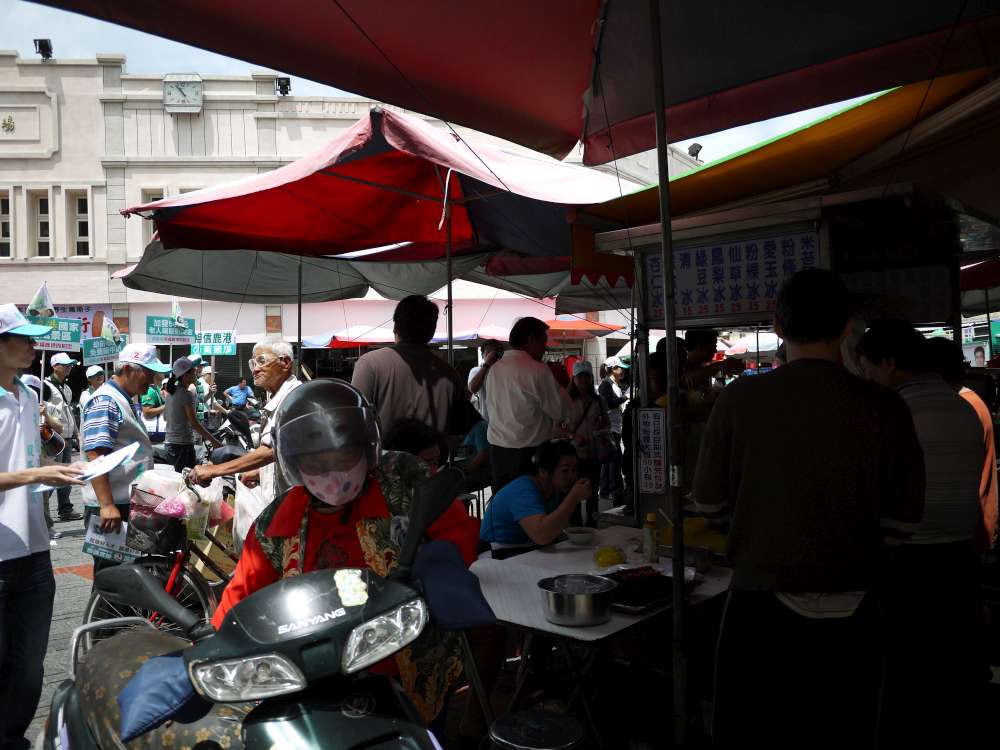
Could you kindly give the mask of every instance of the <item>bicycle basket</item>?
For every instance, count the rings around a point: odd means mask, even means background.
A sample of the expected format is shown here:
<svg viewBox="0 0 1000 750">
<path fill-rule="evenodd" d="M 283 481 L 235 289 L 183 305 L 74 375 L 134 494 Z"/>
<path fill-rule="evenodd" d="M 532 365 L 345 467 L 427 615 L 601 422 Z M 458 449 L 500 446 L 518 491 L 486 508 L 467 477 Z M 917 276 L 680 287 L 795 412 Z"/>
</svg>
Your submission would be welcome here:
<svg viewBox="0 0 1000 750">
<path fill-rule="evenodd" d="M 133 486 L 126 542 L 128 547 L 142 554 L 166 554 L 186 548 L 187 538 L 186 528 L 183 520 L 162 515 L 155 513 L 155 507 L 164 499 Z"/>
</svg>

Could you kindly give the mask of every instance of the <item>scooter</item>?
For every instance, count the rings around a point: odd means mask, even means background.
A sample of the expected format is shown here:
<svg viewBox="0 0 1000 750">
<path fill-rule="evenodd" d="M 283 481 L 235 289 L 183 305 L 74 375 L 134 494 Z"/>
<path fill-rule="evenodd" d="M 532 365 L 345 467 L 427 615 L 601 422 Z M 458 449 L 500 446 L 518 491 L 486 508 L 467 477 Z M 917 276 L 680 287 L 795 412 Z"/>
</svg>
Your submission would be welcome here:
<svg viewBox="0 0 1000 750">
<path fill-rule="evenodd" d="M 180 624 L 188 640 L 153 631 L 146 620 L 134 617 L 136 628 L 99 643 L 81 660 L 76 659 L 77 643 L 88 628 L 108 627 L 109 621 L 79 627 L 72 635 L 70 677 L 55 692 L 43 739 L 44 750 L 109 750 L 123 747 L 114 687 L 150 657 L 180 651 L 184 663 L 180 682 L 157 682 L 150 693 L 163 694 L 194 686 L 182 707 L 162 724 L 128 743 L 130 747 L 167 748 L 179 747 L 263 750 L 376 749 L 442 750 L 396 681 L 364 671 L 416 641 L 431 618 L 427 600 L 433 598 L 430 586 L 451 576 L 430 576 L 418 583 L 413 569 L 425 531 L 450 506 L 464 478 L 460 469 L 444 469 L 416 488 L 398 566 L 385 580 L 365 569 L 324 570 L 286 578 L 251 595 L 231 609 L 217 633 L 165 593 L 162 585 L 139 566 L 124 565 L 99 572 L 94 583 L 108 599 L 156 611 Z M 422 548 L 450 551 L 458 552 L 446 542 L 435 542 Z M 455 574 L 474 577 L 458 560 Z M 467 611 L 461 595 L 458 608 Z M 452 603 L 457 595 L 448 587 Z M 435 624 L 448 629 L 436 616 Z"/>
</svg>

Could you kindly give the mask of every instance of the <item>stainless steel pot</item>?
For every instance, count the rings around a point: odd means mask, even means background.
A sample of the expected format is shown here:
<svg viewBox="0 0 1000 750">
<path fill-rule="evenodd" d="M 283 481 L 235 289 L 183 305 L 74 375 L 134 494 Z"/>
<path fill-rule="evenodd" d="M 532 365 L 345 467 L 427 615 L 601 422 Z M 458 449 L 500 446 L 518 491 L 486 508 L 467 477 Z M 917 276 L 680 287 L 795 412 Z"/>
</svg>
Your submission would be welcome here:
<svg viewBox="0 0 1000 750">
<path fill-rule="evenodd" d="M 543 595 L 546 611 L 546 619 L 553 624 L 574 627 L 581 627 L 598 625 L 608 621 L 611 616 L 612 593 L 618 584 L 614 581 L 601 576 L 585 574 L 565 574 L 540 580 L 537 584 Z"/>
</svg>

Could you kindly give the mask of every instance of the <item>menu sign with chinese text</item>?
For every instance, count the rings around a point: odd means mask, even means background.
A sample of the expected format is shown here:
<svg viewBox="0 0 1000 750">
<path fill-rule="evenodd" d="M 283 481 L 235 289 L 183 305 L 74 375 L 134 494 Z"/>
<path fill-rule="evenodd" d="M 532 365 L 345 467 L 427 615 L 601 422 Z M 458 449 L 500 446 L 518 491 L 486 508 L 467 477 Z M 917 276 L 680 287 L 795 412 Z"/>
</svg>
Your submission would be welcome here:
<svg viewBox="0 0 1000 750">
<path fill-rule="evenodd" d="M 719 318 L 765 318 L 773 314 L 781 284 L 799 270 L 820 266 L 819 235 L 814 231 L 800 231 L 784 234 L 775 233 L 754 238 L 735 240 L 717 240 L 709 244 L 674 249 L 676 312 L 679 321 Z M 664 317 L 661 258 L 659 252 L 649 252 L 646 257 L 646 312 L 648 321 L 662 321 Z"/>
<path fill-rule="evenodd" d="M 195 318 L 185 318 L 186 328 L 178 326 L 174 318 L 170 316 L 146 316 L 146 343 L 163 344 L 192 344 L 195 339 Z"/>
<path fill-rule="evenodd" d="M 61 318 L 55 317 L 31 316 L 27 318 L 31 323 L 48 327 L 53 330 L 48 336 L 34 340 L 35 349 L 39 350 L 62 351 L 81 351 L 82 321 L 78 319 Z"/>
<path fill-rule="evenodd" d="M 637 410 L 639 421 L 639 460 L 638 464 L 639 476 L 638 486 L 640 494 L 665 494 L 667 485 L 667 452 L 665 422 L 665 410 L 658 408 L 642 408 Z"/>
<path fill-rule="evenodd" d="M 191 349 L 191 355 L 212 356 L 234 356 L 236 352 L 237 336 L 234 330 L 224 331 L 204 331 L 196 333 L 195 341 Z"/>
</svg>

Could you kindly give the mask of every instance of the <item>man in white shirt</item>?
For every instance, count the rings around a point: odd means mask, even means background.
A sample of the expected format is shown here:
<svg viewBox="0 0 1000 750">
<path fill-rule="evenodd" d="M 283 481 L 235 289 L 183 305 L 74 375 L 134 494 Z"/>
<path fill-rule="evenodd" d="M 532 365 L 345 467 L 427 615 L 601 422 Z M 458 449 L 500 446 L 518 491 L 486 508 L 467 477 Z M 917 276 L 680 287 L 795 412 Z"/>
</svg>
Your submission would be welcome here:
<svg viewBox="0 0 1000 750">
<path fill-rule="evenodd" d="M 243 472 L 243 482 L 248 485 L 260 483 L 261 509 L 288 490 L 288 486 L 276 471 L 271 433 L 274 414 L 288 394 L 302 383 L 293 375 L 294 365 L 292 346 L 279 337 L 269 336 L 255 345 L 250 365 L 255 387 L 265 390 L 271 396 L 261 410 L 261 431 L 259 447 L 236 459 L 219 465 L 198 465 L 192 471 L 192 479 L 207 487 L 214 478 Z"/>
<path fill-rule="evenodd" d="M 79 363 L 65 352 L 59 352 L 50 359 L 51 373 L 46 379 L 50 392 L 49 400 L 59 411 L 58 419 L 64 426 L 63 435 L 66 439 L 66 448 L 56 461 L 68 465 L 72 459 L 72 440 L 77 434 L 77 421 L 72 406 L 73 392 L 67 381 L 72 369 Z M 56 491 L 59 521 L 79 521 L 83 516 L 74 510 L 70 496 L 70 488 L 64 487 Z M 50 495 L 46 495 L 46 504 Z"/>
<path fill-rule="evenodd" d="M 486 395 L 488 391 L 487 378 L 490 369 L 503 356 L 504 348 L 502 341 L 490 340 L 483 344 L 483 364 L 475 367 L 470 370 L 468 378 L 468 388 L 473 397 L 473 403 L 485 422 L 489 422 L 488 410 L 486 403 Z"/>
<path fill-rule="evenodd" d="M 547 345 L 548 326 L 538 318 L 526 317 L 517 321 L 510 333 L 510 349 L 490 370 L 486 406 L 489 416 L 488 438 L 493 482 L 492 487 L 494 494 L 526 469 L 537 447 L 554 437 L 556 428 L 568 419 L 572 403 L 568 394 L 557 382 L 551 371 L 542 361 Z"/>
<path fill-rule="evenodd" d="M 50 328 L 30 324 L 13 304 L 0 305 L 0 531 L 0 645 L 0 699 L 4 708 L 0 715 L 0 748 L 29 747 L 24 735 L 32 720 L 41 693 L 44 660 L 52 616 L 55 587 L 41 493 L 32 493 L 30 485 L 43 483 L 54 486 L 79 485 L 79 465 L 40 466 L 39 403 L 33 392 L 17 378 L 19 370 L 30 368 L 35 354 L 32 338 L 50 335 Z"/>
</svg>

